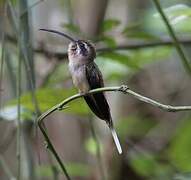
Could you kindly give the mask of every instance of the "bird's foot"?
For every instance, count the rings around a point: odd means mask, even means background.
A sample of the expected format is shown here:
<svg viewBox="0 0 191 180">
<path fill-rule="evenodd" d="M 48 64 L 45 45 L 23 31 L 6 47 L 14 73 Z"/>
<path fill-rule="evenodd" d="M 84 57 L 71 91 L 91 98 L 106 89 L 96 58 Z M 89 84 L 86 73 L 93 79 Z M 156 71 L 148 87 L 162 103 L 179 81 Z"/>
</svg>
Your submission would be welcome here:
<svg viewBox="0 0 191 180">
<path fill-rule="evenodd" d="M 61 111 L 67 109 L 65 108 L 69 108 L 69 106 L 62 106 L 64 107 L 61 106 L 56 109 L 59 111 Z"/>
<path fill-rule="evenodd" d="M 122 85 L 119 89 L 119 91 L 120 91 L 126 94 L 128 89 L 130 88 L 126 85 Z"/>
<path fill-rule="evenodd" d="M 80 95 L 83 96 L 87 96 L 88 93 L 83 92 L 79 92 Z"/>
</svg>

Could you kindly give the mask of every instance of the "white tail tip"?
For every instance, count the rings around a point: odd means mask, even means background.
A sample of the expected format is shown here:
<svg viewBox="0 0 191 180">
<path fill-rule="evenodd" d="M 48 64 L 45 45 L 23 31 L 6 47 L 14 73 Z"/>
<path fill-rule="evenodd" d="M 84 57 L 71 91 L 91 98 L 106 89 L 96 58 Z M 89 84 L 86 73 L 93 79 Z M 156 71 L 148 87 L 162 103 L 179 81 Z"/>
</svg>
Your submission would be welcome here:
<svg viewBox="0 0 191 180">
<path fill-rule="evenodd" d="M 116 146 L 119 153 L 120 154 L 122 154 L 122 150 L 118 137 L 114 128 L 111 128 L 111 131 L 113 138 L 114 141 Z"/>
</svg>

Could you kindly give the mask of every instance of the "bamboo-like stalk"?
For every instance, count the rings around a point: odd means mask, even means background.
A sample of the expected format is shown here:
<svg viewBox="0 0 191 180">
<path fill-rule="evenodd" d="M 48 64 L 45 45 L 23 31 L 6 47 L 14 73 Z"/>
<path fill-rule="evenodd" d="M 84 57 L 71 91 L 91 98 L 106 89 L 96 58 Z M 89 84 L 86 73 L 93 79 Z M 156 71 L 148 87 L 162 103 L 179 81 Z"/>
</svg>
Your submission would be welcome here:
<svg viewBox="0 0 191 180">
<path fill-rule="evenodd" d="M 25 43 L 23 43 L 21 36 L 20 38 L 20 34 L 21 32 L 19 30 L 18 21 L 16 17 L 18 17 L 18 16 L 15 11 L 10 0 L 7 1 L 8 5 L 8 10 L 10 18 L 11 23 L 13 26 L 14 31 L 18 39 L 17 39 L 19 47 L 21 51 L 23 60 L 24 60 L 24 64 L 26 69 L 26 76 L 30 83 L 30 88 L 32 99 L 32 101 L 34 105 L 36 114 L 39 115 L 40 113 L 40 111 L 38 105 L 37 99 L 35 95 L 34 89 L 35 87 L 32 75 L 33 73 L 32 68 L 31 70 L 30 65 L 28 60 L 28 56 L 25 50 L 25 46 L 24 48 Z"/>
<path fill-rule="evenodd" d="M 4 66 L 5 52 L 5 47 L 4 49 L 5 44 L 4 39 L 4 34 L 3 32 L 2 39 L 2 52 L 0 66 L 0 109 L 2 105 L 2 99 L 1 101 L 2 95 L 1 95 L 3 92 L 3 76 L 4 72 L 3 74 Z"/>
<path fill-rule="evenodd" d="M 1 96 L 2 98 L 1 94 L 3 91 L 3 87 L 2 89 L 3 81 L 2 83 L 3 79 L 3 77 L 4 71 L 3 73 L 4 68 L 5 54 L 5 32 L 3 29 L 2 36 L 2 46 L 1 53 L 0 68 L 0 109 L 2 105 L 2 103 Z M 6 15 L 4 12 L 4 16 L 2 17 L 2 25 L 4 25 L 4 17 Z M 5 12 L 6 8 L 5 4 L 3 10 Z"/>
<path fill-rule="evenodd" d="M 16 153 L 17 159 L 17 179 L 20 180 L 21 178 L 21 98 L 20 100 L 21 94 L 21 58 L 19 55 L 18 61 L 17 78 L 17 149 Z"/>
<path fill-rule="evenodd" d="M 29 81 L 26 81 L 26 89 L 30 91 L 34 91 L 35 85 L 35 81 L 34 64 L 32 47 L 31 36 L 31 29 L 30 25 L 29 12 L 27 12 L 22 16 L 17 16 L 17 17 L 19 24 L 18 31 L 19 29 L 18 36 L 18 41 L 20 57 L 18 58 L 23 60 L 22 63 L 24 62 L 26 68 L 21 70 L 27 75 L 28 74 L 27 69 L 29 69 L 31 74 L 30 73 L 30 77 Z M 24 152 L 22 156 L 23 156 L 22 160 L 26 163 L 26 167 L 24 168 L 23 164 L 22 167 L 21 165 L 22 170 L 21 178 L 34 179 L 35 177 L 33 159 L 33 153 L 32 155 L 30 144 L 28 143 L 30 134 L 30 131 L 26 131 L 25 128 L 26 128 L 22 122 L 21 132 L 22 132 L 21 142 L 22 152 Z M 18 1 L 19 9 L 19 14 L 21 14 L 24 10 L 28 8 L 28 5 L 27 0 L 20 0 Z M 35 98 L 31 92 L 33 102 L 36 107 L 37 105 L 36 100 L 34 103 Z M 23 170 L 26 168 L 26 170 L 24 173 Z M 25 58 L 24 56 L 26 56 L 26 60 Z"/>
</svg>

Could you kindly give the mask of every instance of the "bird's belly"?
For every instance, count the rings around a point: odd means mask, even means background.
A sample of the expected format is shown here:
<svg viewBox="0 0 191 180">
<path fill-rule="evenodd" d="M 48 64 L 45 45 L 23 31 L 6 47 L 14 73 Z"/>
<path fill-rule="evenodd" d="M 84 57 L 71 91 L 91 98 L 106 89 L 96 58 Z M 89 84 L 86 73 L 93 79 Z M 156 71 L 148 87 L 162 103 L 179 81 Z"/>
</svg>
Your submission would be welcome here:
<svg viewBox="0 0 191 180">
<path fill-rule="evenodd" d="M 78 89 L 80 93 L 87 93 L 89 90 L 89 84 L 86 77 L 85 67 L 83 66 L 78 67 L 74 67 L 69 65 L 70 72 L 72 76 L 73 83 Z"/>
</svg>

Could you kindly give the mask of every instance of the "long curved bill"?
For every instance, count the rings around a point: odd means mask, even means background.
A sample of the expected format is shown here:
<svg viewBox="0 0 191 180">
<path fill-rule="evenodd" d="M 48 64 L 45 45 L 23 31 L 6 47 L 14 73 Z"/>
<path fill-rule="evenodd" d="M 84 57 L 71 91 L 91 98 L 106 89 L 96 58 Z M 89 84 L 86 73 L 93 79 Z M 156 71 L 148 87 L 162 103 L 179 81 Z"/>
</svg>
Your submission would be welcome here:
<svg viewBox="0 0 191 180">
<path fill-rule="evenodd" d="M 75 42 L 78 41 L 68 35 L 64 33 L 54 30 L 50 29 L 46 29 L 43 28 L 39 29 L 39 30 L 48 32 L 57 34 L 63 36 L 71 41 Z"/>
</svg>

